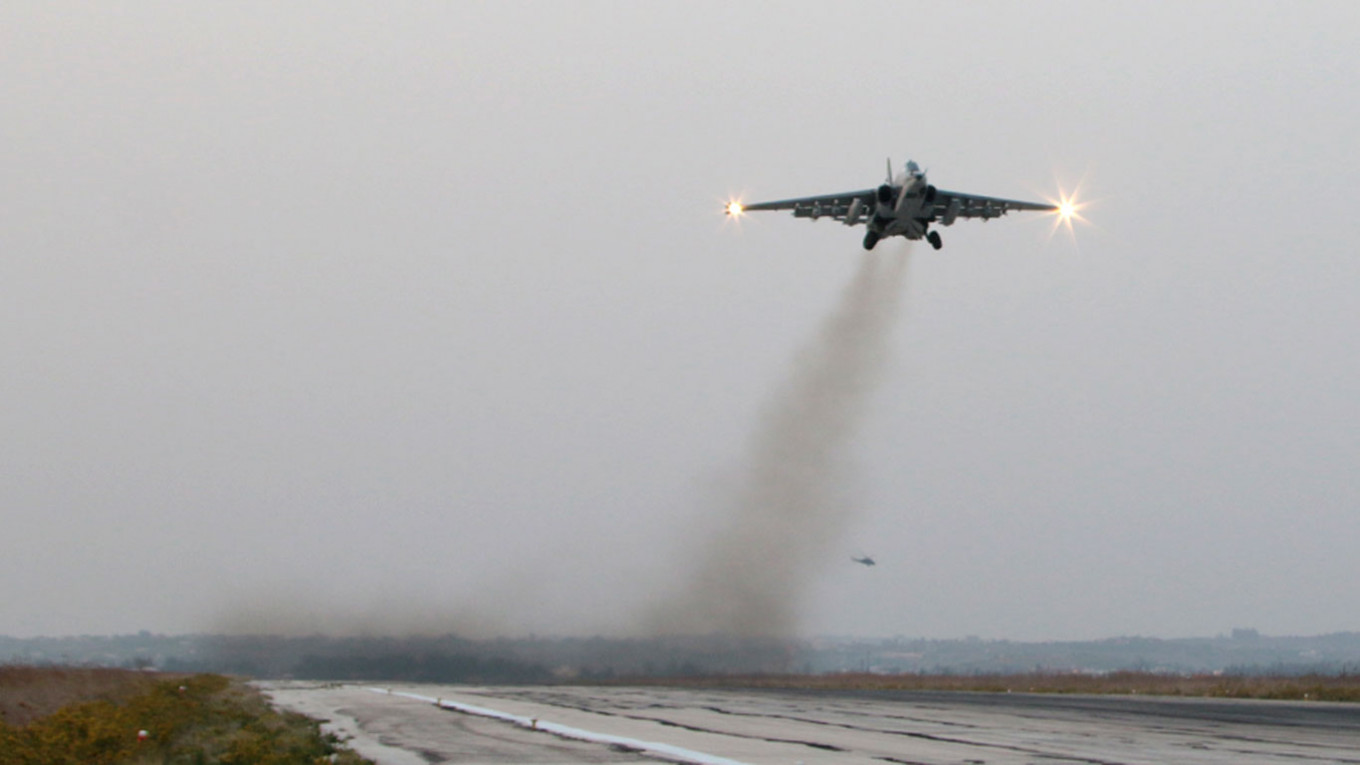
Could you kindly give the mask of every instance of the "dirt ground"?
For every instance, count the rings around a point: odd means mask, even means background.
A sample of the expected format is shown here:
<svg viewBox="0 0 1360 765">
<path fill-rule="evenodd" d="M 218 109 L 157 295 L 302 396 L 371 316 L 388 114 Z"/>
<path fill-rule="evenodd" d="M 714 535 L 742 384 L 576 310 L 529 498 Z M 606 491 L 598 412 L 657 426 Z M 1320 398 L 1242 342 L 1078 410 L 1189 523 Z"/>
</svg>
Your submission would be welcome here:
<svg viewBox="0 0 1360 765">
<path fill-rule="evenodd" d="M 0 720 L 12 726 L 21 726 L 52 713 L 69 704 L 99 700 L 122 701 L 145 690 L 157 681 L 166 679 L 166 675 L 119 669 L 9 666 L 0 666 Z"/>
</svg>

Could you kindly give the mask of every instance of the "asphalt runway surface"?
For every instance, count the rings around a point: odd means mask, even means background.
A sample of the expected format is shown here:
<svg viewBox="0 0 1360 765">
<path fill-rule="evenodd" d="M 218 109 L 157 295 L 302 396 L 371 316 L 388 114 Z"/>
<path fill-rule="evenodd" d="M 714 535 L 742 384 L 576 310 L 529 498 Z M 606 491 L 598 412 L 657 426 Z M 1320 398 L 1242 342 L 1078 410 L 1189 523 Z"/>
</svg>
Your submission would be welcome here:
<svg viewBox="0 0 1360 765">
<path fill-rule="evenodd" d="M 1068 763 L 1118 764 L 1159 763 L 1360 763 L 1360 705 L 1348 704 L 1113 696 L 1071 696 L 929 692 L 780 692 L 594 687 L 487 687 L 436 685 L 374 686 L 264 683 L 277 705 L 322 719 L 361 753 L 384 765 L 436 763 L 549 763 L 670 762 L 775 764 L 870 763 L 989 765 Z"/>
</svg>

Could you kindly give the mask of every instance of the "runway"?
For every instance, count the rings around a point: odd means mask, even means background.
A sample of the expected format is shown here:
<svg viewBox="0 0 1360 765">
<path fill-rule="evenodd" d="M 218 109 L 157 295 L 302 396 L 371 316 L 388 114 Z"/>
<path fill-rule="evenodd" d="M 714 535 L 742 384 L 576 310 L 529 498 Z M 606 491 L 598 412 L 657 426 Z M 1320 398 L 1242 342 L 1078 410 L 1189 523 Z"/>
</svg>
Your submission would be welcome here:
<svg viewBox="0 0 1360 765">
<path fill-rule="evenodd" d="M 1360 706 L 1343 704 L 1134 697 L 912 692 L 779 692 L 577 687 L 374 686 L 261 683 L 277 705 L 326 720 L 361 753 L 385 765 L 437 763 L 587 763 L 664 761 L 767 764 L 879 763 L 971 765 L 1002 765 L 1064 762 L 1106 765 L 1155 763 L 1360 763 Z M 477 715 L 434 706 L 436 702 L 474 708 Z"/>
</svg>

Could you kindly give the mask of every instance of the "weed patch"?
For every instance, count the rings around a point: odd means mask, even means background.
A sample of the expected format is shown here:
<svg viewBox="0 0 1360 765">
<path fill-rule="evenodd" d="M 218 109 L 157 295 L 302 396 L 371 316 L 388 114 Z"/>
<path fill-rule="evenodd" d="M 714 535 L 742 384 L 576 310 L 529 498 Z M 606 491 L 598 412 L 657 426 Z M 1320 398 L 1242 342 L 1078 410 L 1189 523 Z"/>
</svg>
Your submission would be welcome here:
<svg viewBox="0 0 1360 765">
<path fill-rule="evenodd" d="M 367 762 L 340 746 L 335 737 L 321 734 L 318 723 L 298 714 L 275 712 L 257 691 L 220 675 L 200 675 L 149 682 L 141 692 L 125 693 L 120 700 L 98 699 L 69 704 L 20 726 L 0 722 L 0 765 L 107 765 L 165 763 L 176 765 L 310 765 Z"/>
</svg>

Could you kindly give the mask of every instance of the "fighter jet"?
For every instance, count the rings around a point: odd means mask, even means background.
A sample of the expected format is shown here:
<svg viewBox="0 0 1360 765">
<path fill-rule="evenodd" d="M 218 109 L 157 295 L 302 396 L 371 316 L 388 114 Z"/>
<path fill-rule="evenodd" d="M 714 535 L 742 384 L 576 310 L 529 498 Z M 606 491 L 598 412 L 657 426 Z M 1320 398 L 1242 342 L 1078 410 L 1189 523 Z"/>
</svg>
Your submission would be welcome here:
<svg viewBox="0 0 1360 765">
<path fill-rule="evenodd" d="M 1010 211 L 1043 211 L 1071 216 L 1070 205 L 1016 201 L 942 190 L 928 183 L 925 172 L 915 161 L 907 161 L 903 172 L 894 176 L 890 159 L 886 181 L 875 189 L 751 204 L 732 201 L 727 205 L 726 214 L 737 216 L 749 211 L 792 210 L 794 217 L 817 219 L 825 216 L 851 227 L 863 222 L 868 228 L 863 240 L 864 250 L 872 250 L 881 239 L 892 236 L 902 236 L 910 240 L 926 239 L 936 251 L 943 247 L 939 232 L 928 228 L 933 223 L 948 227 L 960 218 L 980 218 L 984 220 L 999 217 Z"/>
<path fill-rule="evenodd" d="M 868 556 L 862 557 L 853 557 L 850 559 L 854 562 L 859 563 L 868 567 L 876 566 L 874 559 Z"/>
</svg>

